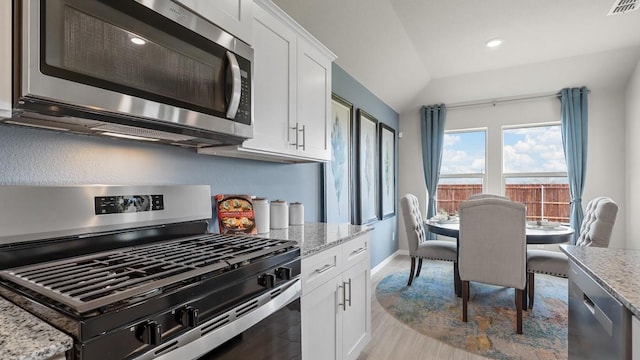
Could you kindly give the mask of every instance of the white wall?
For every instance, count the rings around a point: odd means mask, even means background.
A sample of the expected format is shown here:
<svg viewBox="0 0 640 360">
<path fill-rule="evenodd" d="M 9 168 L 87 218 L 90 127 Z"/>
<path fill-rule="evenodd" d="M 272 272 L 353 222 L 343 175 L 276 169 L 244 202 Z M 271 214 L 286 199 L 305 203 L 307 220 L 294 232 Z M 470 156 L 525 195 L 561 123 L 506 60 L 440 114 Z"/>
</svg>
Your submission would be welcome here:
<svg viewBox="0 0 640 360">
<path fill-rule="evenodd" d="M 593 197 L 603 195 L 611 196 L 620 206 L 617 223 L 614 228 L 610 246 L 618 248 L 625 247 L 627 242 L 627 230 L 625 150 L 625 88 L 628 77 L 617 76 L 613 79 L 603 76 L 602 71 L 615 63 L 615 59 L 600 55 L 592 65 L 582 64 L 571 66 L 567 60 L 545 64 L 539 64 L 510 69 L 435 80 L 416 98 L 412 107 L 400 115 L 400 131 L 404 134 L 399 143 L 399 196 L 412 192 L 425 201 L 421 206 L 425 215 L 427 197 L 422 167 L 419 106 L 443 102 L 448 103 L 464 101 L 472 101 L 529 94 L 556 92 L 565 87 L 587 86 L 591 91 L 589 98 L 589 129 L 587 175 L 583 197 L 583 207 Z M 488 160 L 487 169 L 490 175 L 487 191 L 501 193 L 501 183 L 500 174 L 501 126 L 513 124 L 529 124 L 560 120 L 560 101 L 554 98 L 463 109 L 451 109 L 447 114 L 446 130 L 453 129 L 487 127 L 489 131 L 488 140 L 489 152 L 497 155 Z M 406 235 L 401 230 L 398 244 L 401 249 L 407 249 Z M 636 131 L 640 136 L 640 126 Z"/>
<path fill-rule="evenodd" d="M 640 62 L 638 62 L 634 72 L 629 81 L 626 93 L 626 131 L 627 155 L 626 159 L 627 173 L 627 182 L 626 184 L 628 204 L 627 219 L 627 233 L 628 235 L 626 247 L 640 250 L 640 221 L 636 220 L 640 218 L 640 185 L 640 142 L 637 140 L 640 136 Z"/>
</svg>

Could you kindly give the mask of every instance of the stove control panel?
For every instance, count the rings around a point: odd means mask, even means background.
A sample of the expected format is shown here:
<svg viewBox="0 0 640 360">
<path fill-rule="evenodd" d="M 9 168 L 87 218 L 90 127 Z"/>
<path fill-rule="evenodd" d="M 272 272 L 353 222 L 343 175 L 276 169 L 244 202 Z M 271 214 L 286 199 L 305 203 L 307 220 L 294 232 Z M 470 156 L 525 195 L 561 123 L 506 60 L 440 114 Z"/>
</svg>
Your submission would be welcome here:
<svg viewBox="0 0 640 360">
<path fill-rule="evenodd" d="M 119 196 L 103 196 L 95 197 L 95 214 L 98 215 L 124 213 L 164 210 L 164 195 L 121 195 Z"/>
</svg>

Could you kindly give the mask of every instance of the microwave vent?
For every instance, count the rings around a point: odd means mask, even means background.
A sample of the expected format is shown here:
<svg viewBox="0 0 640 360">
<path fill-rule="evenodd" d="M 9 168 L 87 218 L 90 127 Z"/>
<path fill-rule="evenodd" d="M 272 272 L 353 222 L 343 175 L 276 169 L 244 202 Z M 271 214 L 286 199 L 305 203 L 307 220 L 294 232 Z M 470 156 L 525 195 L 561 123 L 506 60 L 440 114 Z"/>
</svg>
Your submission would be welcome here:
<svg viewBox="0 0 640 360">
<path fill-rule="evenodd" d="M 109 123 L 101 125 L 92 128 L 92 130 L 100 132 L 108 132 L 134 136 L 139 137 L 157 139 L 166 140 L 174 142 L 188 141 L 194 139 L 194 137 L 180 134 L 169 133 L 161 131 L 118 124 Z"/>
<path fill-rule="evenodd" d="M 640 0 L 616 0 L 614 3 L 607 16 L 615 15 L 637 10 L 640 8 Z"/>
</svg>

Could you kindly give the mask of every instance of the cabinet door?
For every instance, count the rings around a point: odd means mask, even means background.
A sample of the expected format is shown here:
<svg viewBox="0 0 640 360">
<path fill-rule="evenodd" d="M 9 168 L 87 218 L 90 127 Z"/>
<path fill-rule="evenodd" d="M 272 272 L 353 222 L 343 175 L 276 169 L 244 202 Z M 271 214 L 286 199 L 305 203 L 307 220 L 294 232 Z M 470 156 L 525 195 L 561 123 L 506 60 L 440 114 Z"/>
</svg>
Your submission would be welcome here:
<svg viewBox="0 0 640 360">
<path fill-rule="evenodd" d="M 343 331 L 342 360 L 355 360 L 364 348 L 371 338 L 371 291 L 369 258 L 344 271 L 342 280 L 346 287 L 347 298 L 351 298 L 343 315 Z"/>
<path fill-rule="evenodd" d="M 251 44 L 253 33 L 252 27 L 253 25 L 252 18 L 253 0 L 247 0 L 176 0 L 181 4 L 199 14 L 206 19 L 247 43 Z"/>
<path fill-rule="evenodd" d="M 295 80 L 293 75 L 296 64 L 296 34 L 290 29 L 259 6 L 254 6 L 254 13 L 254 118 L 254 138 L 244 142 L 243 147 L 259 150 L 285 153 L 289 151 L 288 136 L 290 119 L 295 116 Z"/>
<path fill-rule="evenodd" d="M 342 321 L 343 311 L 340 305 L 342 298 L 341 276 L 337 276 L 302 297 L 301 302 L 302 340 L 302 358 L 305 360 L 321 360 L 340 359 L 342 344 Z"/>
<path fill-rule="evenodd" d="M 301 39 L 298 44 L 298 89 L 297 120 L 299 128 L 304 126 L 304 131 L 300 132 L 299 146 L 297 150 L 302 150 L 305 156 L 323 160 L 331 160 L 329 122 L 331 91 L 331 62 L 314 47 Z"/>
</svg>

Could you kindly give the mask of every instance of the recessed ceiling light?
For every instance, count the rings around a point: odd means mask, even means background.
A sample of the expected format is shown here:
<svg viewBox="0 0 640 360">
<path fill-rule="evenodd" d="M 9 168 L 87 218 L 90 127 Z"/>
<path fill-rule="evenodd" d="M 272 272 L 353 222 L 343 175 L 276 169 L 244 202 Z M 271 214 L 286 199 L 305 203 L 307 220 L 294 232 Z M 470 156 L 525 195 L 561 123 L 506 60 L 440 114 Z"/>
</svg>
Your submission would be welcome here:
<svg viewBox="0 0 640 360">
<path fill-rule="evenodd" d="M 486 42 L 485 45 L 490 48 L 494 48 L 499 46 L 502 44 L 503 40 L 498 38 L 493 38 L 495 39 L 491 39 Z"/>
<path fill-rule="evenodd" d="M 132 37 L 131 40 L 131 42 L 137 45 L 143 45 L 147 42 L 146 41 L 140 38 L 136 37 Z"/>
</svg>

